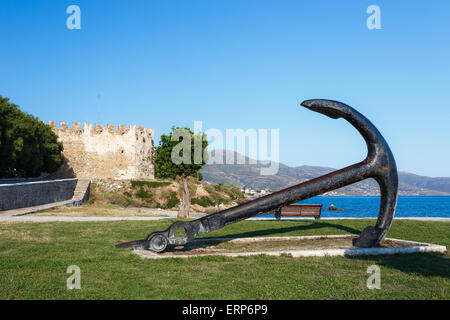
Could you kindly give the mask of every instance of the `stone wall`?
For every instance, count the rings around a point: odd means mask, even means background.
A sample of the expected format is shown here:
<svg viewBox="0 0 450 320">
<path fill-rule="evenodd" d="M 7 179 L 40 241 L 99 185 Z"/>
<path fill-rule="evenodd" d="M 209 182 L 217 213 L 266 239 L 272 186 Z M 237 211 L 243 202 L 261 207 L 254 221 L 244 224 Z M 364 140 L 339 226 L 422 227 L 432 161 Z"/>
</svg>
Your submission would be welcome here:
<svg viewBox="0 0 450 320">
<path fill-rule="evenodd" d="M 66 179 L 62 180 L 42 181 L 31 182 L 9 183 L 0 185 L 0 211 L 33 206 L 56 202 L 69 200 L 73 197 L 77 182 L 78 179 Z"/>
<path fill-rule="evenodd" d="M 65 175 L 61 174 L 57 177 L 67 177 L 68 168 L 73 173 L 72 177 L 95 179 L 154 179 L 153 152 L 153 129 L 140 126 L 132 125 L 128 127 L 120 124 L 117 129 L 114 125 L 109 125 L 105 128 L 100 124 L 93 125 L 86 122 L 82 129 L 79 122 L 72 122 L 72 128 L 69 128 L 67 122 L 61 122 L 58 129 L 55 122 L 51 121 L 48 123 L 58 137 L 58 140 L 62 142 L 64 147 L 63 155 L 65 159 Z"/>
</svg>

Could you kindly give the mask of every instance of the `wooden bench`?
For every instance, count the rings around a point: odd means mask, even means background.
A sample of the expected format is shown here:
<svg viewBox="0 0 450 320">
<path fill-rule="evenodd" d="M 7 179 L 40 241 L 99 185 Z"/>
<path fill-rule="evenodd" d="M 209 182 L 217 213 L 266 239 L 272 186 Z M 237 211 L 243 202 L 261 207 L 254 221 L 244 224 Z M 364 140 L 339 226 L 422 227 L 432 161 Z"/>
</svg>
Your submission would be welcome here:
<svg viewBox="0 0 450 320">
<path fill-rule="evenodd" d="M 316 219 L 320 219 L 322 204 L 291 204 L 283 207 L 282 208 L 275 211 L 275 217 L 280 220 L 281 216 L 311 216 L 315 218 Z"/>
</svg>

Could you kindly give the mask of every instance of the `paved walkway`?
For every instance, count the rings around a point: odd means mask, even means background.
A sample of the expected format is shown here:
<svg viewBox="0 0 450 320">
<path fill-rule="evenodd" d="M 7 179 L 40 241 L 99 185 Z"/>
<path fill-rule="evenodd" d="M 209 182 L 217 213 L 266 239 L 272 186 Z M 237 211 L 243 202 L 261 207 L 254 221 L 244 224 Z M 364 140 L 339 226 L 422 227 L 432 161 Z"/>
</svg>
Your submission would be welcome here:
<svg viewBox="0 0 450 320">
<path fill-rule="evenodd" d="M 15 209 L 2 211 L 0 213 L 0 217 L 6 217 L 19 216 L 34 213 L 38 211 L 49 209 L 57 207 L 66 206 L 71 204 L 75 201 L 71 200 L 67 200 L 65 201 L 58 202 L 28 207 Z"/>
<path fill-rule="evenodd" d="M 28 215 L 24 216 L 0 216 L 0 222 L 3 221 L 31 222 L 83 222 L 106 221 L 148 221 L 167 220 L 176 219 L 171 217 L 81 217 L 59 216 L 37 216 Z"/>
<path fill-rule="evenodd" d="M 105 221 L 146 221 L 169 220 L 175 220 L 177 217 L 136 217 L 138 216 L 130 217 L 81 217 L 59 216 L 35 216 L 31 215 L 19 216 L 10 216 L 0 215 L 0 221 L 34 222 L 82 222 Z M 395 218 L 395 220 L 410 220 L 433 221 L 450 221 L 450 218 L 443 218 L 421 217 L 413 217 L 411 218 Z M 318 221 L 325 220 L 335 220 L 358 219 L 376 219 L 374 218 L 322 218 Z M 268 221 L 276 219 L 271 218 L 250 218 L 249 220 L 266 220 Z M 199 213 L 197 214 L 191 214 L 190 218 L 197 218 L 205 215 Z M 313 218 L 294 218 L 297 219 L 304 219 L 313 220 Z"/>
</svg>

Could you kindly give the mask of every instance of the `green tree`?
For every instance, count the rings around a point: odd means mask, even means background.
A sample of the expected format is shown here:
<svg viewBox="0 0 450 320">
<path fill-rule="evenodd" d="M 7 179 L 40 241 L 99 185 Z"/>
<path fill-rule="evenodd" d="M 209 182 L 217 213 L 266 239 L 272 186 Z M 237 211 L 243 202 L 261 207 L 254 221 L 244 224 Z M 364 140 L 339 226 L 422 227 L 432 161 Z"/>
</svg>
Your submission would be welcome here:
<svg viewBox="0 0 450 320">
<path fill-rule="evenodd" d="M 201 177 L 200 170 L 206 163 L 208 157 L 206 149 L 208 144 L 206 134 L 199 132 L 195 134 L 187 127 L 182 128 L 178 127 L 172 127 L 172 131 L 168 135 L 162 134 L 159 145 L 155 147 L 154 160 L 155 158 L 155 176 L 162 179 L 167 178 L 173 179 L 177 178 L 181 178 L 183 185 L 183 194 L 178 215 L 179 218 L 185 218 L 189 215 L 190 199 L 187 177 L 190 176 L 197 178 Z"/>
<path fill-rule="evenodd" d="M 62 143 L 57 142 L 57 137 L 50 127 L 35 117 L 21 111 L 17 105 L 10 103 L 8 98 L 5 98 L 0 95 L 0 177 L 37 177 L 43 172 L 51 173 L 56 171 L 62 163 L 62 157 L 61 152 L 63 149 Z"/>
</svg>

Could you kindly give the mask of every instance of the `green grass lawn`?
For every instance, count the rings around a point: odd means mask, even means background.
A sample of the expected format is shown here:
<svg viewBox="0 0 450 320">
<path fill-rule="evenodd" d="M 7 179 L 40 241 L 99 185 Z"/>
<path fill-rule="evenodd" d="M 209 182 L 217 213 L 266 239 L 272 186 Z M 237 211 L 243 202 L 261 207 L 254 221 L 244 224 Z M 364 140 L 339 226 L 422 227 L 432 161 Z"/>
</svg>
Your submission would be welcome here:
<svg viewBox="0 0 450 320">
<path fill-rule="evenodd" d="M 233 258 L 223 257 L 201 257 L 152 260 L 139 258 L 129 249 L 118 249 L 113 246 L 120 242 L 144 238 L 149 232 L 164 229 L 174 221 L 123 221 L 119 222 L 100 222 L 0 223 L 0 299 L 450 299 L 450 254 L 412 254 L 395 256 L 303 258 L 258 256 Z M 366 226 L 374 224 L 374 220 L 360 220 L 243 221 L 206 235 L 210 237 L 221 236 L 240 237 L 337 234 L 358 233 Z M 389 233 L 389 237 L 428 242 L 450 246 L 450 223 L 396 220 Z M 81 267 L 81 290 L 70 290 L 66 289 L 67 269 L 71 264 Z M 381 268 L 381 290 L 369 290 L 366 286 L 367 279 L 370 275 L 366 273 L 367 267 L 375 264 Z"/>
</svg>

